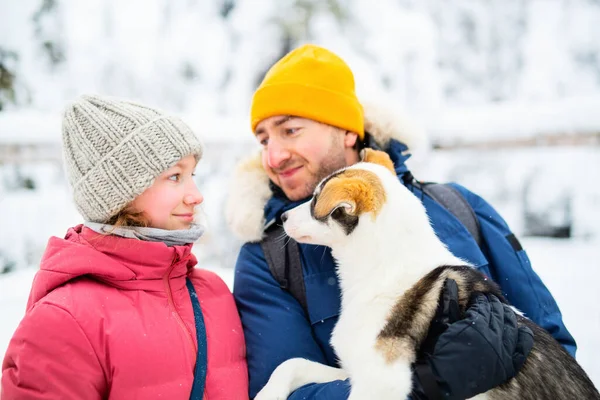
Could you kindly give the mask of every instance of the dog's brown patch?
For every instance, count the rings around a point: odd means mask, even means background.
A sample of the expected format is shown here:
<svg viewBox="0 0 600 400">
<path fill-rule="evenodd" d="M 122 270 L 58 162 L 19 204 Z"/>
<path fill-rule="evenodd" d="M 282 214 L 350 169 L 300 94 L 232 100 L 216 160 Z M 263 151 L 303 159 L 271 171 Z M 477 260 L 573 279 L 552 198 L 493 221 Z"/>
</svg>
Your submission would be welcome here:
<svg viewBox="0 0 600 400">
<path fill-rule="evenodd" d="M 393 162 L 389 156 L 386 152 L 374 150 L 370 148 L 364 148 L 361 153 L 362 157 L 362 161 L 365 162 L 374 163 L 385 167 L 389 170 L 395 175 L 396 174 Z"/>
<path fill-rule="evenodd" d="M 399 359 L 403 359 L 411 363 L 415 362 L 416 358 L 416 354 L 415 350 L 416 346 L 413 339 L 409 337 L 397 338 L 399 337 L 378 337 L 375 344 L 375 348 L 381 353 L 387 363 L 390 364 Z"/>
<path fill-rule="evenodd" d="M 440 269 L 436 269 L 421 279 L 403 294 L 392 310 L 385 326 L 378 336 L 378 342 L 386 343 L 390 341 L 394 342 L 400 340 L 403 344 L 402 351 L 389 352 L 390 346 L 377 346 L 383 351 L 384 358 L 390 362 L 400 357 L 407 359 L 413 359 L 420 344 L 427 334 L 432 319 L 435 314 L 446 271 Z M 409 350 L 408 345 L 413 345 Z"/>
<path fill-rule="evenodd" d="M 351 207 L 345 211 L 351 215 L 358 216 L 369 212 L 373 213 L 374 218 L 378 214 L 386 200 L 385 191 L 381 182 L 377 175 L 369 171 L 358 169 L 348 169 L 328 180 L 325 185 L 317 196 L 314 203 L 313 214 L 316 219 L 326 218 L 335 209 L 345 202 Z"/>
<path fill-rule="evenodd" d="M 437 310 L 441 291 L 442 291 L 445 279 L 452 279 L 457 283 L 459 304 L 461 309 L 465 308 L 474 285 L 469 281 L 467 272 L 472 270 L 468 267 L 442 267 L 434 270 L 422 278 L 404 293 L 392 309 L 385 326 L 378 336 L 377 348 L 389 363 L 400 357 L 406 359 L 414 358 L 418 348 L 427 335 L 432 320 Z M 490 291 L 484 284 L 474 286 L 483 291 Z M 408 347 L 412 344 L 412 349 Z"/>
</svg>

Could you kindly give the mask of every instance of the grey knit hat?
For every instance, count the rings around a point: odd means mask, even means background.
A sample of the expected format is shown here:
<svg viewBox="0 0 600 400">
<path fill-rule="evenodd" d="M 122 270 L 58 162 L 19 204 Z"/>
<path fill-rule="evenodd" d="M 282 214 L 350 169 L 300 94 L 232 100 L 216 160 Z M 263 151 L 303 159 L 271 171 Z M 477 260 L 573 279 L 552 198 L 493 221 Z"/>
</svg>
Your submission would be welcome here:
<svg viewBox="0 0 600 400">
<path fill-rule="evenodd" d="M 203 146 L 191 129 L 180 119 L 153 108 L 125 100 L 95 95 L 84 95 L 69 105 L 65 111 L 63 121 L 63 149 L 67 175 L 73 190 L 74 200 L 78 210 L 87 221 L 98 222 L 106 222 L 153 184 L 156 177 L 187 155 L 194 155 L 198 161 L 202 154 Z"/>
</svg>

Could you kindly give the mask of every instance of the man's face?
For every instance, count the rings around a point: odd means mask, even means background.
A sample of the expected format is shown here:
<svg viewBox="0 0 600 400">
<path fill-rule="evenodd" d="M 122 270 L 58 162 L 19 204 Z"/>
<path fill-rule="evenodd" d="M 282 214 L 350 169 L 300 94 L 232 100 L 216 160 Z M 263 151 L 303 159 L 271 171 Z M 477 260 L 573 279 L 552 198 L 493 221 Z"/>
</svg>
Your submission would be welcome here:
<svg viewBox="0 0 600 400">
<path fill-rule="evenodd" d="M 256 138 L 263 147 L 262 156 L 262 164 L 270 179 L 283 190 L 287 197 L 293 201 L 303 199 L 311 195 L 317 184 L 324 178 L 333 172 L 352 163 L 357 161 L 357 154 L 353 147 L 357 138 L 357 134 L 304 118 L 283 115 L 270 117 L 260 122 L 256 128 Z"/>
</svg>

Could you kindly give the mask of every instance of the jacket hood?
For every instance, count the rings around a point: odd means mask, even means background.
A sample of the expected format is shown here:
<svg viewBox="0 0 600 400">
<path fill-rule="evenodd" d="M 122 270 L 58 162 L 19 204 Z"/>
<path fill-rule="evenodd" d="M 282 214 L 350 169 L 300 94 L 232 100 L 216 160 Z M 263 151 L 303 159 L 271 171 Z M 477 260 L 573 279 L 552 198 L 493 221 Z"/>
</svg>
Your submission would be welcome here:
<svg viewBox="0 0 600 400">
<path fill-rule="evenodd" d="M 274 196 L 269 179 L 263 168 L 260 151 L 239 162 L 230 183 L 228 196 L 225 208 L 226 220 L 233 233 L 244 242 L 257 242 L 262 239 L 265 227 L 278 214 L 304 201 L 292 202 L 281 196 Z M 407 153 L 408 149 L 415 149 L 426 143 L 426 137 L 424 132 L 408 118 L 395 110 L 368 103 L 363 103 L 365 122 L 365 131 L 369 133 L 376 146 L 387 151 L 390 155 L 398 173 L 406 169 L 404 162 L 408 157 Z"/>
<path fill-rule="evenodd" d="M 69 229 L 64 239 L 51 237 L 41 261 L 40 269 L 34 279 L 27 306 L 28 311 L 38 301 L 56 288 L 72 280 L 85 276 L 124 290 L 137 290 L 160 291 L 164 290 L 163 279 L 167 276 L 171 279 L 185 276 L 197 262 L 191 251 L 192 245 L 168 247 L 161 242 L 151 242 L 99 234 L 82 225 Z"/>
</svg>

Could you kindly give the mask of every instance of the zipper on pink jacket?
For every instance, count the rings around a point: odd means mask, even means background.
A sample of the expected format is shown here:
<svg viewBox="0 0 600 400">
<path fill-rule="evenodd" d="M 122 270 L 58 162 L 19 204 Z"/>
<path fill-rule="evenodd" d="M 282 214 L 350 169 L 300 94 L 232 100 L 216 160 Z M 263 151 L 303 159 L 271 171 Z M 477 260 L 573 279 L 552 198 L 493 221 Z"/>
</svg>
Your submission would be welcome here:
<svg viewBox="0 0 600 400">
<path fill-rule="evenodd" d="M 185 324 L 175 306 L 172 294 L 170 283 L 170 274 L 178 260 L 176 255 L 169 269 L 165 275 L 163 281 L 165 286 L 165 290 L 167 295 L 168 303 L 172 309 L 176 320 L 181 328 L 186 332 L 186 336 L 191 344 L 192 349 L 194 349 L 194 358 L 197 353 L 197 346 L 193 338 L 192 334 Z"/>
<path fill-rule="evenodd" d="M 193 358 L 196 358 L 198 349 L 192 334 L 185 324 L 175 306 L 172 294 L 170 283 L 170 275 L 174 267 L 178 260 L 178 256 L 176 254 L 169 269 L 165 275 L 163 281 L 165 286 L 165 290 L 167 294 L 168 303 L 172 309 L 174 313 L 175 318 L 179 325 L 186 333 L 186 337 L 189 339 L 191 346 L 194 350 Z M 204 400 L 208 400 L 208 397 L 205 390 L 203 397 Z"/>
</svg>

